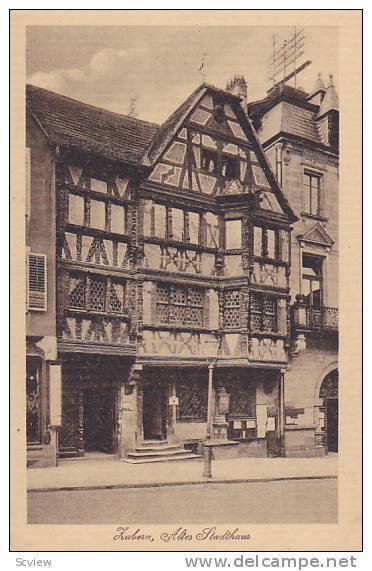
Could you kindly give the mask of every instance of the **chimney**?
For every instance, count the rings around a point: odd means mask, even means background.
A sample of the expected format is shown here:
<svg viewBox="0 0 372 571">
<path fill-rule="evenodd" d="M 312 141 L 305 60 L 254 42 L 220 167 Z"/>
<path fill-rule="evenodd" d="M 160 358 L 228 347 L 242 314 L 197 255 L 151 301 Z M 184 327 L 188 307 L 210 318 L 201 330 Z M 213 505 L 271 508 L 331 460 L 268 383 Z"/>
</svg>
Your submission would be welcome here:
<svg viewBox="0 0 372 571">
<path fill-rule="evenodd" d="M 242 98 L 241 103 L 242 108 L 245 113 L 247 113 L 247 84 L 244 76 L 235 75 L 233 79 L 226 85 L 226 90 L 232 93 L 232 94 L 240 96 Z"/>
</svg>

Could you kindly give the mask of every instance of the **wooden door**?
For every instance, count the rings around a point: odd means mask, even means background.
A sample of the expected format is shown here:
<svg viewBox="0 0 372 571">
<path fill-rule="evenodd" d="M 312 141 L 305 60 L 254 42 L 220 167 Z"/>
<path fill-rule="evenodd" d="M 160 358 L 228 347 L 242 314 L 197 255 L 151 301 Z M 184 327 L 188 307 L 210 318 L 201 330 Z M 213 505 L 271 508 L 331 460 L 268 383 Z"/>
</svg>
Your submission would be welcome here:
<svg viewBox="0 0 372 571">
<path fill-rule="evenodd" d="M 113 453 L 115 449 L 116 414 L 115 399 L 116 392 L 114 387 L 94 387 L 90 388 L 86 388 L 84 392 L 84 429 L 85 451 L 95 451 L 107 453 Z"/>
<path fill-rule="evenodd" d="M 327 445 L 328 451 L 333 452 L 338 452 L 338 399 L 332 398 L 327 399 L 326 419 L 327 441 Z"/>
<path fill-rule="evenodd" d="M 166 406 L 164 385 L 161 380 L 156 380 L 153 378 L 144 384 L 143 397 L 143 423 L 144 439 L 151 439 L 160 440 L 166 438 Z"/>
</svg>

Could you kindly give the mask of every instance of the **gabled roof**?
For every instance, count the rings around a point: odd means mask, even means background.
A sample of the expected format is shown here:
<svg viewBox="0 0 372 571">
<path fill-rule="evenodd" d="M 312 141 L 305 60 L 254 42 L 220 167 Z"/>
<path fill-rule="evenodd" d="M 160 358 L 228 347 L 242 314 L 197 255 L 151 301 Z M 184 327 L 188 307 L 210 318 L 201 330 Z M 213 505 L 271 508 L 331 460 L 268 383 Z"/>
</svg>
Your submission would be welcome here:
<svg viewBox="0 0 372 571">
<path fill-rule="evenodd" d="M 52 141 L 57 144 L 75 146 L 89 152 L 101 155 L 113 160 L 117 160 L 136 165 L 141 164 L 143 155 L 158 130 L 158 125 L 109 111 L 83 103 L 32 85 L 26 85 L 26 102 L 29 109 Z"/>
<path fill-rule="evenodd" d="M 190 113 L 195 106 L 203 97 L 208 91 L 221 94 L 226 98 L 232 101 L 240 102 L 240 97 L 229 92 L 215 87 L 205 83 L 203 83 L 178 107 L 160 127 L 152 143 L 145 156 L 144 160 L 145 164 L 153 164 L 158 158 L 180 126 Z"/>
<path fill-rule="evenodd" d="M 249 117 L 243 110 L 241 106 L 241 97 L 208 84 L 203 83 L 188 97 L 182 105 L 178 107 L 160 127 L 149 149 L 145 154 L 144 161 L 146 165 L 153 164 L 158 161 L 164 151 L 176 135 L 181 126 L 191 113 L 201 99 L 207 94 L 220 96 L 229 102 L 239 121 L 242 128 L 246 135 L 248 140 L 253 147 L 259 160 L 264 172 L 277 199 L 284 212 L 292 221 L 296 220 L 296 217 L 281 189 L 274 174 Z"/>
<path fill-rule="evenodd" d="M 303 242 L 311 243 L 329 248 L 334 244 L 334 241 L 324 228 L 320 223 L 317 223 L 309 229 L 306 233 L 302 235 L 298 235 L 298 239 Z"/>
</svg>

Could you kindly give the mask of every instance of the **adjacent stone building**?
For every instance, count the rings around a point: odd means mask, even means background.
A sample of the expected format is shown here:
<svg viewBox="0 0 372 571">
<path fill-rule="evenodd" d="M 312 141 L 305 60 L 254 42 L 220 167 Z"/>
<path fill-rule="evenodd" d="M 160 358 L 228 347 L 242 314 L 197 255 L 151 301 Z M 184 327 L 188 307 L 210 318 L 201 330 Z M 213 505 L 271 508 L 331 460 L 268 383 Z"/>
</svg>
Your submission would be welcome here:
<svg viewBox="0 0 372 571">
<path fill-rule="evenodd" d="M 334 280 L 337 269 L 337 211 L 337 160 L 336 137 L 338 115 L 334 87 L 317 89 L 310 97 L 284 87 L 248 107 L 245 79 L 236 77 L 225 91 L 203 83 L 161 126 L 110 112 L 31 86 L 27 86 L 27 140 L 29 172 L 28 253 L 28 361 L 30 368 L 27 387 L 29 459 L 36 464 L 53 464 L 57 457 L 81 456 L 90 451 L 112 453 L 130 462 L 193 457 L 206 435 L 208 360 L 205 348 L 212 339 L 218 342 L 218 354 L 214 361 L 213 436 L 224 444 L 214 454 L 260 456 L 304 453 L 315 454 L 331 445 L 327 433 L 337 370 L 336 281 L 326 287 L 325 275 Z M 295 132 L 306 117 L 311 136 Z"/>
<path fill-rule="evenodd" d="M 291 314 L 291 337 L 290 362 L 285 378 L 285 455 L 316 455 L 338 450 L 338 201 L 338 158 L 339 122 L 338 99 L 331 75 L 327 88 L 319 75 L 313 90 L 310 94 L 286 85 L 278 86 L 270 92 L 264 100 L 250 104 L 249 112 L 267 156 L 285 195 L 298 218 L 292 233 L 291 248 L 291 270 L 290 285 L 292 309 Z"/>
</svg>

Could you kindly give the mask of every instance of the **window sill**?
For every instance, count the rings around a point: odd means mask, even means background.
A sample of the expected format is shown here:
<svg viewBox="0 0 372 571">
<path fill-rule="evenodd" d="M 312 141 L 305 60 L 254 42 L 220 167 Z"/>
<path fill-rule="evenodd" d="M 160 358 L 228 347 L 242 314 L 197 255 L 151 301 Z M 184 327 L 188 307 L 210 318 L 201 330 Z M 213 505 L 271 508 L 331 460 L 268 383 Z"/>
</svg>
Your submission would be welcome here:
<svg viewBox="0 0 372 571">
<path fill-rule="evenodd" d="M 212 333 L 213 330 L 206 327 L 195 325 L 196 326 L 191 325 L 163 324 L 158 323 L 156 324 L 144 324 L 142 329 L 151 330 L 157 330 L 181 332 L 207 333 Z"/>
<path fill-rule="evenodd" d="M 301 212 L 300 214 L 302 218 L 307 218 L 320 221 L 322 222 L 326 222 L 330 219 L 321 215 L 318 215 L 305 212 Z"/>
<path fill-rule="evenodd" d="M 252 331 L 248 333 L 250 337 L 274 338 L 279 339 L 285 339 L 288 335 L 284 333 L 273 332 L 263 331 Z"/>
<path fill-rule="evenodd" d="M 99 318 L 108 318 L 112 319 L 113 318 L 124 319 L 128 320 L 129 317 L 128 312 L 124 313 L 114 312 L 96 311 L 92 310 L 68 307 L 67 306 L 65 310 L 68 315 L 76 317 L 87 318 L 87 319 L 96 317 Z"/>
<path fill-rule="evenodd" d="M 144 240 L 145 244 L 147 243 L 154 244 L 165 247 L 172 247 L 181 248 L 185 250 L 189 250 L 202 251 L 206 253 L 211 253 L 215 254 L 219 248 L 205 245 L 201 244 L 197 244 L 192 242 L 178 241 L 173 239 L 169 239 L 153 236 L 144 236 Z"/>
</svg>

